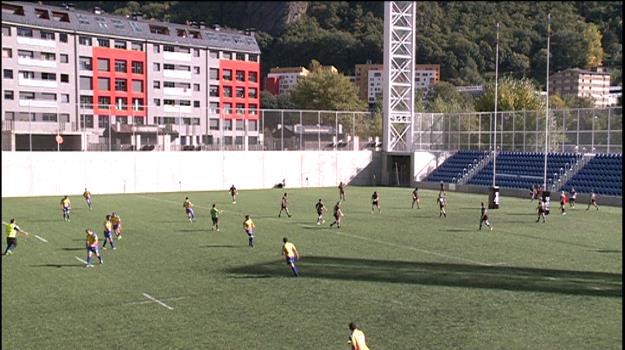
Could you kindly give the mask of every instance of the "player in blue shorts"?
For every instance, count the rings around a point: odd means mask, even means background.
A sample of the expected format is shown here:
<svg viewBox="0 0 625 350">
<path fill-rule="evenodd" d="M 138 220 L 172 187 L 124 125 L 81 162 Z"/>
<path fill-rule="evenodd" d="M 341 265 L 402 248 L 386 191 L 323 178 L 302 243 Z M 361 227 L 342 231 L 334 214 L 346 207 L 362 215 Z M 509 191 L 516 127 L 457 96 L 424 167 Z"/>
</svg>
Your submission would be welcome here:
<svg viewBox="0 0 625 350">
<path fill-rule="evenodd" d="M 284 243 L 282 249 L 282 256 L 284 256 L 287 264 L 291 267 L 294 277 L 299 277 L 299 273 L 297 268 L 295 265 L 295 260 L 298 260 L 300 256 L 298 251 L 294 244 L 288 241 L 288 239 L 284 236 L 283 241 Z"/>
<path fill-rule="evenodd" d="M 98 245 L 98 237 L 96 233 L 89 229 L 86 229 L 86 239 L 87 259 L 87 263 L 86 267 L 93 267 L 92 260 L 92 255 L 95 254 L 98 259 L 100 264 L 103 264 L 103 259 L 99 252 Z"/>
<path fill-rule="evenodd" d="M 60 203 L 62 209 L 63 217 L 64 221 L 70 222 L 70 215 L 71 207 L 71 203 L 68 197 L 69 196 L 64 196 Z"/>
<path fill-rule="evenodd" d="M 104 224 L 104 232 L 103 230 L 104 239 L 102 247 L 103 250 L 107 250 L 105 246 L 108 241 L 113 250 L 117 249 L 114 245 L 112 238 L 112 226 L 111 217 L 110 215 L 106 215 L 106 220 Z"/>
<path fill-rule="evenodd" d="M 185 208 L 185 211 L 188 219 L 190 223 L 193 223 L 195 221 L 195 217 L 193 209 L 193 205 L 190 201 L 188 197 L 185 197 L 185 199 L 182 206 Z"/>
<path fill-rule="evenodd" d="M 248 244 L 252 249 L 254 246 L 254 235 L 255 225 L 251 218 L 250 219 L 250 215 L 245 215 L 245 221 L 243 222 L 243 226 L 244 230 L 248 236 Z"/>
</svg>

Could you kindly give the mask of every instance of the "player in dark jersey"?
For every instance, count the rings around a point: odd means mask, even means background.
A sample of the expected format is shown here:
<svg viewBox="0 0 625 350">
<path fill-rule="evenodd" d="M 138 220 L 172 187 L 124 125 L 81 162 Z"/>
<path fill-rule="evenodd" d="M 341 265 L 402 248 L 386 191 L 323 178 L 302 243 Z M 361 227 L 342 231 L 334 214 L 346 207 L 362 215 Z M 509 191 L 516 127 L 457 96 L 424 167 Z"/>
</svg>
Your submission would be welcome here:
<svg viewBox="0 0 625 350">
<path fill-rule="evenodd" d="M 281 208 L 278 217 L 281 217 L 281 213 L 284 211 L 285 211 L 289 218 L 292 215 L 289 213 L 288 206 L 288 196 L 285 192 L 281 200 Z"/>
<path fill-rule="evenodd" d="M 338 184 L 339 194 L 339 199 L 340 201 L 344 201 L 346 200 L 345 193 L 345 184 L 342 182 L 340 182 L 339 186 Z"/>
<path fill-rule="evenodd" d="M 539 200 L 539 204 L 537 208 L 538 212 L 538 217 L 536 221 L 536 223 L 538 223 L 542 217 L 543 223 L 547 222 L 546 221 L 547 204 L 545 201 Z"/>
<path fill-rule="evenodd" d="M 569 204 L 571 208 L 575 208 L 575 204 L 577 195 L 577 193 L 574 187 L 572 185 L 571 190 L 569 193 L 570 195 L 569 201 Z"/>
<path fill-rule="evenodd" d="M 492 232 L 493 228 L 488 219 L 488 209 L 484 206 L 484 202 L 481 202 L 481 217 L 479 226 L 479 230 L 481 230 L 483 225 L 485 224 Z"/>
<path fill-rule="evenodd" d="M 381 213 L 380 202 L 380 197 L 376 190 L 374 191 L 371 197 L 372 203 L 371 211 L 372 215 L 377 207 L 378 213 L 382 214 Z"/>
<path fill-rule="evenodd" d="M 238 193 L 238 191 L 234 185 L 234 183 L 229 190 L 229 192 L 232 198 L 232 204 L 236 204 L 236 197 Z"/>
<path fill-rule="evenodd" d="M 418 189 L 416 186 L 412 193 L 412 204 L 411 208 L 414 208 L 415 203 L 417 204 L 417 208 L 420 209 L 420 204 L 418 194 Z"/>
<path fill-rule="evenodd" d="M 325 219 L 323 217 L 324 212 L 327 211 L 327 210 L 324 203 L 323 203 L 322 199 L 318 199 L 320 200 L 315 204 L 315 208 L 318 216 L 317 223 L 317 225 L 319 225 L 323 223 L 325 223 Z"/>
<path fill-rule="evenodd" d="M 341 218 L 344 216 L 340 207 L 340 203 L 342 202 L 338 201 L 334 207 L 334 215 L 335 221 L 329 226 L 332 227 L 336 224 L 338 229 L 340 226 Z"/>
<path fill-rule="evenodd" d="M 589 210 L 591 206 L 594 206 L 598 212 L 599 208 L 596 202 L 596 195 L 594 191 L 594 189 L 591 193 L 590 198 L 590 203 L 588 204 L 587 211 Z"/>
</svg>

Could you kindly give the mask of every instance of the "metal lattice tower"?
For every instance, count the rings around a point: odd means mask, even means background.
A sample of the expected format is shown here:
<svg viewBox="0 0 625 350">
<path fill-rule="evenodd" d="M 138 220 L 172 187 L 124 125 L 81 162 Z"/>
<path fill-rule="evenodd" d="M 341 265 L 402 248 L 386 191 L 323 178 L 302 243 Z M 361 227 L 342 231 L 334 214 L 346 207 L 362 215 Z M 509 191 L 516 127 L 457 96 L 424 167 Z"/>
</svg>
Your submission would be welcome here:
<svg viewBox="0 0 625 350">
<path fill-rule="evenodd" d="M 414 116 L 415 42 L 415 30 L 416 2 L 404 1 L 386 1 L 384 5 L 384 70 L 383 74 L 384 80 L 383 106 L 384 110 L 383 125 L 384 132 L 383 149 L 387 152 L 409 152 L 413 150 Z"/>
</svg>

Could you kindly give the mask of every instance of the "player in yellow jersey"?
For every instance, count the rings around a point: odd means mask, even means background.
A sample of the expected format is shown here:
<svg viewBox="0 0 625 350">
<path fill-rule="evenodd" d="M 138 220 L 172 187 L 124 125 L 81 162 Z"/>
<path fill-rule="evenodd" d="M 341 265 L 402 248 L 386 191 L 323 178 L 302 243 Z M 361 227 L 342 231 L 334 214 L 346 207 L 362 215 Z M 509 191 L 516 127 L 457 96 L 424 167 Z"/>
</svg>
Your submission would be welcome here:
<svg viewBox="0 0 625 350">
<path fill-rule="evenodd" d="M 299 277 L 299 273 L 297 268 L 294 264 L 295 260 L 299 260 L 300 256 L 298 251 L 294 244 L 288 241 L 286 237 L 283 238 L 282 255 L 285 257 L 287 265 L 291 267 L 294 277 Z"/>
<path fill-rule="evenodd" d="M 106 220 L 104 224 L 104 230 L 103 234 L 104 236 L 104 240 L 102 246 L 102 250 L 107 250 L 105 246 L 108 241 L 113 250 L 116 250 L 116 246 L 115 248 L 112 238 L 112 226 L 111 217 L 110 215 L 106 215 Z"/>
<path fill-rule="evenodd" d="M 116 214 L 118 213 L 114 212 L 111 214 L 111 218 L 112 228 L 115 233 L 116 237 L 118 240 L 122 239 L 121 230 L 121 218 Z"/>
<path fill-rule="evenodd" d="M 253 243 L 254 237 L 255 225 L 250 216 L 251 215 L 245 215 L 245 219 L 243 223 L 243 226 L 244 230 L 248 236 L 248 244 L 252 249 L 254 246 L 254 241 Z"/>
<path fill-rule="evenodd" d="M 357 325 L 352 322 L 348 325 L 351 332 L 350 334 L 348 343 L 351 345 L 351 350 L 370 350 L 366 344 L 365 336 L 363 332 L 357 328 Z"/>
<path fill-rule="evenodd" d="M 193 209 L 193 205 L 190 201 L 188 197 L 185 197 L 185 199 L 182 205 L 185 210 L 187 217 L 190 223 L 192 223 L 195 221 L 195 217 Z"/>
<path fill-rule="evenodd" d="M 14 249 L 16 248 L 17 242 L 17 233 L 20 232 L 27 236 L 29 234 L 21 229 L 16 223 L 16 219 L 12 218 L 9 224 L 6 225 L 7 242 L 7 246 L 4 255 L 8 255 L 12 254 Z"/>
<path fill-rule="evenodd" d="M 100 264 L 103 264 L 103 259 L 99 252 L 98 245 L 98 237 L 96 233 L 89 229 L 86 229 L 86 239 L 87 259 L 87 263 L 86 267 L 93 267 L 92 260 L 92 256 L 94 252 L 98 259 Z"/>
<path fill-rule="evenodd" d="M 60 203 L 62 209 L 63 217 L 64 221 L 70 222 L 70 215 L 71 207 L 71 203 L 68 197 L 69 196 L 64 196 Z"/>
<path fill-rule="evenodd" d="M 88 188 L 85 188 L 85 190 L 83 194 L 83 198 L 84 197 L 87 204 L 90 210 L 92 210 L 92 196 L 91 192 L 86 189 Z"/>
</svg>

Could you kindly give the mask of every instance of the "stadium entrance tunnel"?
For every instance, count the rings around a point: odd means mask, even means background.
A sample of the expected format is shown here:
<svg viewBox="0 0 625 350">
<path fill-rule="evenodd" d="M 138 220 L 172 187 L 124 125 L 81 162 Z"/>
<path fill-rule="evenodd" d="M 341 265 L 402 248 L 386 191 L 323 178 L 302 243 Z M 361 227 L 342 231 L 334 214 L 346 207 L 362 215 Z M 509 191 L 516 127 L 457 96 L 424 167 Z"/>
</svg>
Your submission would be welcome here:
<svg viewBox="0 0 625 350">
<path fill-rule="evenodd" d="M 341 280 L 351 280 L 390 283 L 403 283 L 468 288 L 496 289 L 514 291 L 541 292 L 574 295 L 583 295 L 622 298 L 622 274 L 597 272 L 543 269 L 501 266 L 487 266 L 460 264 L 359 259 L 313 256 L 307 256 L 296 263 L 302 278 L 319 278 Z M 232 274 L 241 275 L 247 278 L 291 277 L 290 269 L 280 260 L 233 268 L 225 271 Z"/>
<path fill-rule="evenodd" d="M 411 178 L 412 160 L 410 153 L 398 155 L 394 154 L 383 154 L 382 171 L 382 185 L 409 187 L 411 186 Z"/>
<path fill-rule="evenodd" d="M 15 134 L 15 151 L 58 151 L 56 150 L 64 151 L 81 151 L 81 135 L 61 135 L 63 139 L 63 143 L 57 146 L 56 138 L 56 134 L 34 134 L 30 135 L 26 134 Z"/>
</svg>

